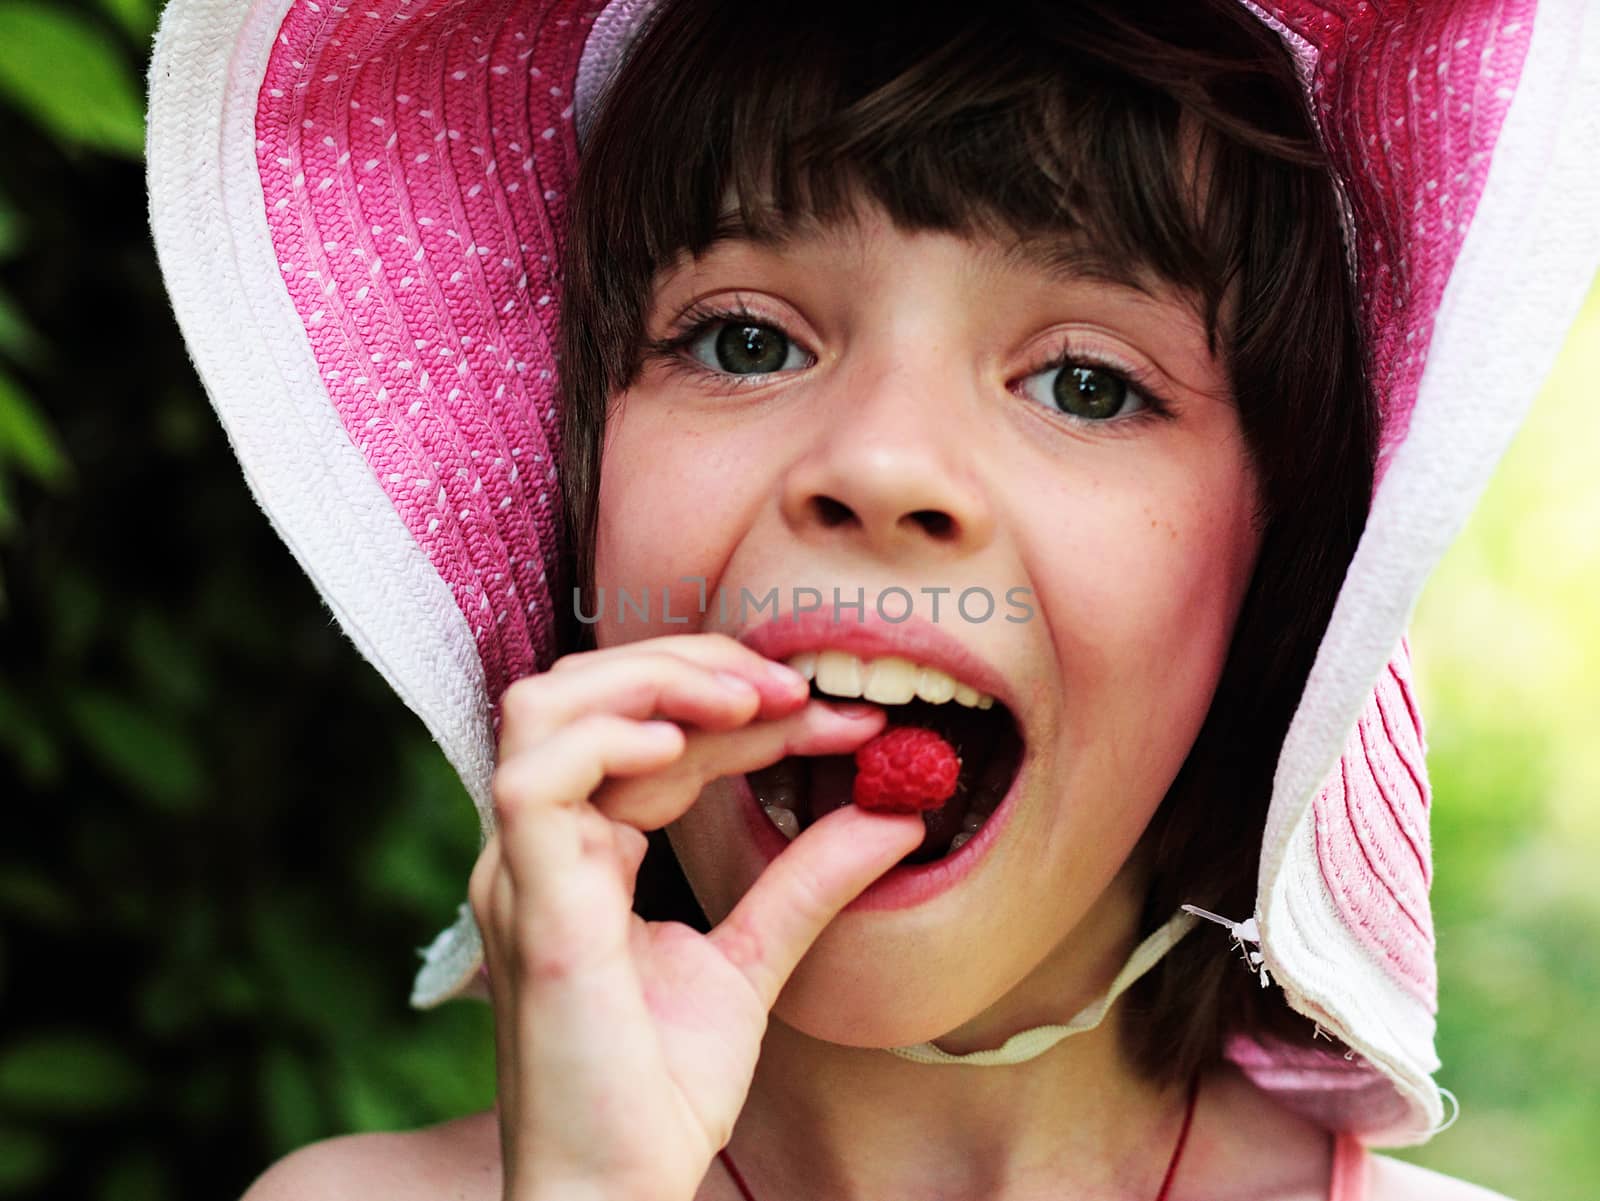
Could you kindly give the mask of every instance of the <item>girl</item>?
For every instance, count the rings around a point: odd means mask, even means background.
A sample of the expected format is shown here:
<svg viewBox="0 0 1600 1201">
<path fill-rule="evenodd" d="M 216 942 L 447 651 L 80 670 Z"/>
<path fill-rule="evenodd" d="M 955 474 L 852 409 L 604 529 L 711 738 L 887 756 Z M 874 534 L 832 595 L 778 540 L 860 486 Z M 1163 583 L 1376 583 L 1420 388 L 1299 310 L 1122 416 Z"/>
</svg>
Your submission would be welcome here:
<svg viewBox="0 0 1600 1201">
<path fill-rule="evenodd" d="M 1557 118 L 1591 122 L 1582 6 L 1235 4 L 763 5 L 384 0 L 367 5 L 181 0 L 168 12 L 152 72 L 151 185 L 158 245 L 186 336 L 255 489 L 360 646 L 429 724 L 477 800 L 487 836 L 460 922 L 429 949 L 414 1002 L 486 994 L 496 1011 L 499 1106 L 419 1133 L 334 1139 L 275 1165 L 249 1195 L 582 1198 L 1468 1198 L 1487 1194 L 1363 1150 L 1422 1141 L 1440 1126 L 1423 752 L 1402 632 L 1410 602 L 1526 405 L 1600 255 L 1588 229 L 1554 249 L 1531 232 L 1595 182 Z M 870 812 L 875 738 L 888 729 L 932 731 L 961 756 L 955 796 L 923 817 Z M 692 896 L 659 887 L 675 863 Z"/>
</svg>

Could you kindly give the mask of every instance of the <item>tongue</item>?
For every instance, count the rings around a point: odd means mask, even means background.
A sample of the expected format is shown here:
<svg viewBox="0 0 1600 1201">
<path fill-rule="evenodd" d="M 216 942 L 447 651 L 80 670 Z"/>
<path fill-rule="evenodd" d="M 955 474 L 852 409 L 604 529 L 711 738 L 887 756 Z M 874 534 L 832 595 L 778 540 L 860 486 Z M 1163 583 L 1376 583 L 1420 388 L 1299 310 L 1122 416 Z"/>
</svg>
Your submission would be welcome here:
<svg viewBox="0 0 1600 1201">
<path fill-rule="evenodd" d="M 804 823 L 808 826 L 834 810 L 851 803 L 856 766 L 853 755 L 809 757 L 810 779 L 805 801 L 810 815 Z M 926 829 L 924 840 L 907 858 L 921 863 L 938 857 L 946 851 L 970 809 L 971 789 L 961 788 L 944 806 L 921 813 Z"/>
</svg>

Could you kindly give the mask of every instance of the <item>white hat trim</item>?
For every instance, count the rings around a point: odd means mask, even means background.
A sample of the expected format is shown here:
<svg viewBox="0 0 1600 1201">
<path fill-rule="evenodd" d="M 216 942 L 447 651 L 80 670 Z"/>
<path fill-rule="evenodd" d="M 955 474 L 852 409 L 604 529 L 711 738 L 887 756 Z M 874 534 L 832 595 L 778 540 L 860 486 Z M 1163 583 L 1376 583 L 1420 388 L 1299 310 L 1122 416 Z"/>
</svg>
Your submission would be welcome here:
<svg viewBox="0 0 1600 1201">
<path fill-rule="evenodd" d="M 148 156 L 152 222 L 158 256 L 196 367 L 242 466 L 252 494 L 360 651 L 422 721 L 468 787 L 480 814 L 486 812 L 493 754 L 483 669 L 473 637 L 450 590 L 409 532 L 360 451 L 344 430 L 276 262 L 256 160 L 255 120 L 258 94 L 289 0 L 243 5 L 234 0 L 201 0 L 165 10 L 151 63 Z M 414 1004 L 427 1005 L 459 988 L 477 967 L 477 932 L 469 916 L 430 948 L 413 996 Z"/>
<path fill-rule="evenodd" d="M 1431 1077 L 1438 1060 L 1407 1055 L 1404 1048 L 1432 1047 L 1433 1020 L 1415 997 L 1399 988 L 1346 927 L 1323 879 L 1316 853 L 1311 800 L 1336 766 L 1349 732 L 1404 630 L 1426 579 L 1469 515 L 1564 342 L 1600 259 L 1600 16 L 1578 0 L 1547 0 L 1540 5 L 1524 65 L 1478 205 L 1442 297 L 1409 431 L 1383 480 L 1279 759 L 1261 863 L 1257 913 L 1267 965 L 1292 1005 L 1366 1057 L 1437 1125 L 1443 1109 Z M 1479 396 L 1484 378 L 1504 380 L 1504 406 L 1486 412 Z M 1392 1140 L 1369 1134 L 1372 1142 L 1420 1142 L 1428 1132 L 1413 1132 Z"/>
</svg>

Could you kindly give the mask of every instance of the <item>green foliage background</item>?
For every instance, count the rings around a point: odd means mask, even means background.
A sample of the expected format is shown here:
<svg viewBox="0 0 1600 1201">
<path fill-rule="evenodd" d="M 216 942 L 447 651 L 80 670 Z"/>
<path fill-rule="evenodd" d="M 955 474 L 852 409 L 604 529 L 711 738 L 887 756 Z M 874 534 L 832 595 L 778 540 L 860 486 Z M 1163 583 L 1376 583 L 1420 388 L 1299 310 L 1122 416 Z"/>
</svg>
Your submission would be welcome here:
<svg viewBox="0 0 1600 1201">
<path fill-rule="evenodd" d="M 494 1094 L 488 1009 L 470 1002 L 419 1015 L 406 1006 L 416 948 L 452 919 L 476 852 L 476 822 L 460 786 L 418 724 L 354 652 L 253 503 L 185 355 L 160 284 L 143 208 L 141 76 L 155 19 L 155 0 L 0 0 L 0 793 L 8 823 L 0 848 L 0 1195 L 108 1200 L 236 1197 L 269 1161 L 306 1142 L 346 1131 L 409 1128 L 488 1106 Z M 1414 636 L 1433 750 L 1443 1081 L 1463 1100 L 1461 1121 L 1411 1158 L 1529 1200 L 1581 1201 L 1600 1172 L 1600 1043 L 1586 1025 L 1600 984 L 1600 898 L 1591 867 L 1600 851 L 1600 748 L 1593 739 L 1600 675 L 1594 596 L 1600 585 L 1600 484 L 1591 465 L 1600 442 L 1600 289 L 1595 294 L 1557 372 L 1473 522 L 1424 596 Z"/>
</svg>

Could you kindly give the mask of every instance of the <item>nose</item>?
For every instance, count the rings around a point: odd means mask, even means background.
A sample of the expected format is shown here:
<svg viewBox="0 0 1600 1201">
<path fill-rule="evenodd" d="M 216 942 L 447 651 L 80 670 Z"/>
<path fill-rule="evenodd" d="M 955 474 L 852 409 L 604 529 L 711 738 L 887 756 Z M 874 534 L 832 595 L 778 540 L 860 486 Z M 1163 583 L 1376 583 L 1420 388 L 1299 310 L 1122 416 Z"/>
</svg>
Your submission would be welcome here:
<svg viewBox="0 0 1600 1201">
<path fill-rule="evenodd" d="M 898 362 L 840 377 L 814 410 L 816 419 L 800 453 L 791 463 L 781 485 L 780 501 L 785 521 L 800 539 L 814 544 L 843 538 L 877 558 L 893 561 L 932 554 L 947 559 L 963 558 L 989 542 L 995 518 L 983 484 L 981 457 L 981 413 L 965 379 L 953 366 L 927 357 L 921 363 Z"/>
</svg>

